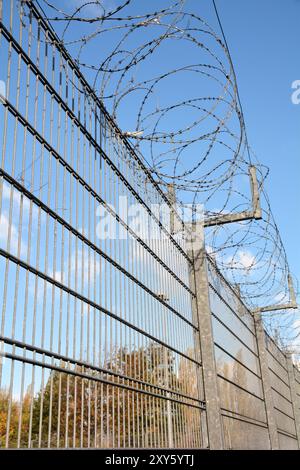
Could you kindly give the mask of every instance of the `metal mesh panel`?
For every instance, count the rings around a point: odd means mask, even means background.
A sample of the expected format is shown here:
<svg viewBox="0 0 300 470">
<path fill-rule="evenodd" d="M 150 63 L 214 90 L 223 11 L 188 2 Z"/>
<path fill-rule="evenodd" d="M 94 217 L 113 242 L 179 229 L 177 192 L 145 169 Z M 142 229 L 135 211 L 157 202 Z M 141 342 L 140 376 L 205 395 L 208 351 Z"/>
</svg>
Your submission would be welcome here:
<svg viewBox="0 0 300 470">
<path fill-rule="evenodd" d="M 270 449 L 270 444 L 268 432 L 268 428 L 261 427 L 246 421 L 238 420 L 224 416 L 223 415 L 223 420 L 225 441 L 225 445 L 227 449 L 241 450 L 246 449 L 252 450 L 261 449 Z"/>
<path fill-rule="evenodd" d="M 215 349 L 215 355 L 224 432 L 225 446 L 230 449 L 240 449 L 244 448 L 251 449 L 269 448 L 270 444 L 269 439 L 266 414 L 255 331 L 254 321 L 251 315 L 246 309 L 234 291 L 216 269 L 213 262 L 208 260 L 208 275 L 210 286 L 210 306 L 212 313 L 212 321 Z"/>
<path fill-rule="evenodd" d="M 282 450 L 299 450 L 298 444 L 296 439 L 281 433 L 278 433 L 279 439 L 279 443 L 281 451 Z"/>
<path fill-rule="evenodd" d="M 2 354 L 0 396 L 5 425 L 1 427 L 0 446 L 6 447 L 201 447 L 204 410 L 198 324 L 192 313 L 193 294 L 189 286 L 189 261 L 183 241 L 172 236 L 156 207 L 169 204 L 167 199 L 117 128 L 52 31 L 39 14 L 34 4 L 24 4 L 24 10 L 16 11 L 16 1 L 4 2 L 0 39 L 0 77 L 6 88 L 0 104 L 1 133 L 0 156 L 0 260 L 1 350 Z M 143 218 L 143 232 L 124 218 L 124 203 L 128 208 L 137 207 Z M 111 228 L 110 237 L 104 236 L 105 223 Z"/>
<path fill-rule="evenodd" d="M 266 334 L 267 354 L 267 359 L 270 373 L 270 377 L 273 395 L 273 399 L 275 411 L 275 417 L 278 431 L 281 431 L 281 434 L 286 433 L 296 438 L 295 420 L 288 374 L 286 368 L 286 359 L 283 354 L 274 342 Z M 290 446 L 288 438 L 284 439 L 282 436 L 279 440 L 280 446 L 284 443 Z"/>
</svg>

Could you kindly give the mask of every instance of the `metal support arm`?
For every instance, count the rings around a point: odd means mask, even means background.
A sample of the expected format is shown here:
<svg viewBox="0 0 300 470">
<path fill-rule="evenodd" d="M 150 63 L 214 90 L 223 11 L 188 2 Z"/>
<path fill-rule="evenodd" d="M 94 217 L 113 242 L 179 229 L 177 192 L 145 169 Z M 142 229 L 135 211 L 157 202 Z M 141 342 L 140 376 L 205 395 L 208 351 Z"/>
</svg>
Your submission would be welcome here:
<svg viewBox="0 0 300 470">
<path fill-rule="evenodd" d="M 259 221 L 262 217 L 262 212 L 260 202 L 260 197 L 258 185 L 257 175 L 255 166 L 249 166 L 249 173 L 251 189 L 252 197 L 252 210 L 248 211 L 244 211 L 239 213 L 233 214 L 227 214 L 209 218 L 204 221 L 204 227 L 208 227 L 243 221 L 254 219 Z"/>
<path fill-rule="evenodd" d="M 259 308 L 254 310 L 253 313 L 274 311 L 292 309 L 297 309 L 298 307 L 293 281 L 291 276 L 289 273 L 288 278 L 288 286 L 289 290 L 290 300 L 288 303 L 282 304 L 276 304 Z"/>
</svg>

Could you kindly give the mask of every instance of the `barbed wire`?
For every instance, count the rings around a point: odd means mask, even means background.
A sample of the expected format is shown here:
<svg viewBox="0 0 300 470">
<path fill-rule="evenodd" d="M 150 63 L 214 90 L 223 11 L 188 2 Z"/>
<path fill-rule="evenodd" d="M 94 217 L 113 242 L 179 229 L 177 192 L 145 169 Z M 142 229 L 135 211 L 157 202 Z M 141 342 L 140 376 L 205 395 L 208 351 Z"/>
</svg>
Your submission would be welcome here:
<svg viewBox="0 0 300 470">
<path fill-rule="evenodd" d="M 171 183 L 176 193 L 178 211 L 183 213 L 186 204 L 204 204 L 206 218 L 248 210 L 252 203 L 248 169 L 253 164 L 257 167 L 263 219 L 216 226 L 206 229 L 206 243 L 209 254 L 216 259 L 219 268 L 229 281 L 239 286 L 242 298 L 250 308 L 276 303 L 280 304 L 288 298 L 287 278 L 290 271 L 285 249 L 273 215 L 269 198 L 264 186 L 270 170 L 260 163 L 250 148 L 233 64 L 215 3 L 213 3 L 221 31 L 220 35 L 201 17 L 187 10 L 186 0 L 163 0 L 151 2 L 97 0 L 93 1 L 78 0 L 67 3 L 64 9 L 57 0 L 38 0 L 46 18 L 58 32 L 62 42 L 70 52 L 100 98 L 138 154 L 146 163 L 155 179 L 165 192 Z M 295 332 L 294 328 L 297 312 L 280 311 L 265 318 L 265 325 L 272 335 L 280 333 L 284 344 L 288 344 Z"/>
</svg>

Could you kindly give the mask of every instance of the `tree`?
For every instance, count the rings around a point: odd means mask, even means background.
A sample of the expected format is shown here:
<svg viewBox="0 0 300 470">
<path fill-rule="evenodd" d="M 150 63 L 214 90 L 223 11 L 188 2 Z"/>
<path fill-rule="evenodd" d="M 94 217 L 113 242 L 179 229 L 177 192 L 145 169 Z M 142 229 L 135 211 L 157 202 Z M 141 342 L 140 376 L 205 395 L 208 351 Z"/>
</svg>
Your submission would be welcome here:
<svg viewBox="0 0 300 470">
<path fill-rule="evenodd" d="M 0 390 L 0 448 L 6 447 L 6 441 L 8 437 L 8 447 L 14 448 L 19 446 L 24 447 L 28 446 L 29 423 L 30 405 L 30 396 L 27 391 L 22 400 L 19 401 L 12 397 L 8 390 Z"/>
<path fill-rule="evenodd" d="M 9 392 L 2 391 L 0 397 L 0 431 L 1 447 L 5 446 L 7 419 L 10 413 L 9 447 L 17 446 L 18 440 L 21 447 L 93 447 L 101 448 L 128 447 L 182 446 L 188 442 L 192 442 L 190 425 L 193 418 L 188 407 L 155 395 L 172 396 L 163 389 L 176 390 L 183 390 L 188 380 L 193 389 L 197 386 L 191 371 L 186 370 L 186 361 L 182 362 L 176 371 L 174 356 L 170 350 L 155 343 L 129 351 L 125 348 L 115 348 L 107 359 L 103 371 L 77 365 L 73 366 L 72 373 L 61 370 L 51 370 L 44 369 L 41 389 L 34 397 L 30 385 L 22 400 L 12 400 L 9 406 Z M 61 361 L 59 365 L 60 369 L 70 369 L 72 366 Z"/>
</svg>

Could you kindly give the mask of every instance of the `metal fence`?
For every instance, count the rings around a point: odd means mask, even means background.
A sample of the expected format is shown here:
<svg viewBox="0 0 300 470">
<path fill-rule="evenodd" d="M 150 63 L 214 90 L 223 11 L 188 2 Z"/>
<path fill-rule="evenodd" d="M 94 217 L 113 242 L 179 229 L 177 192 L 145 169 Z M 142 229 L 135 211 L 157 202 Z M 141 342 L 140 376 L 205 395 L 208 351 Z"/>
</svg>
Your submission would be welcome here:
<svg viewBox="0 0 300 470">
<path fill-rule="evenodd" d="M 225 448 L 253 448 L 261 446 L 268 448 L 269 440 L 266 411 L 265 406 L 254 320 L 252 316 L 232 290 L 221 277 L 210 261 L 208 267 L 208 274 L 210 286 L 210 302 L 212 314 L 213 335 L 215 348 L 216 370 L 218 378 L 219 393 L 225 444 Z"/>
<path fill-rule="evenodd" d="M 215 362 L 219 397 L 210 397 L 211 389 L 204 379 L 203 369 L 207 361 L 206 332 L 199 327 L 202 310 L 194 308 L 197 297 L 191 275 L 195 267 L 183 239 L 173 234 L 160 209 L 171 204 L 102 105 L 50 27 L 42 17 L 34 2 L 25 2 L 19 10 L 15 0 L 0 3 L 0 99 L 0 316 L 1 367 L 0 382 L 0 447 L 153 448 L 157 447 L 192 448 L 214 447 L 207 405 L 212 398 L 220 400 L 221 440 L 223 448 L 270 448 L 270 412 L 266 403 L 266 383 L 262 373 L 255 321 L 234 290 L 225 281 L 209 259 L 207 268 Z M 299 438 L 295 416 L 300 413 L 300 373 L 287 365 L 285 356 L 269 338 L 267 350 L 276 421 L 281 447 L 295 447 Z M 142 227 L 128 221 L 124 214 L 133 207 L 139 212 Z M 291 369 L 294 379 L 293 391 L 291 384 Z"/>
<path fill-rule="evenodd" d="M 300 404 L 299 397 L 299 372 L 293 365 L 290 357 L 286 356 L 269 336 L 262 330 L 262 342 L 259 336 L 259 327 L 255 318 L 240 300 L 239 295 L 226 281 L 218 271 L 213 261 L 208 259 L 208 273 L 212 319 L 213 338 L 215 349 L 216 371 L 218 379 L 220 402 L 220 411 L 222 418 L 224 447 L 228 449 L 268 449 L 272 448 L 287 449 L 298 449 L 300 442 L 299 426 L 300 422 L 299 409 Z M 262 372 L 265 362 L 266 368 L 263 376 Z M 265 398 L 269 392 L 270 400 Z M 271 438 L 272 431 L 276 436 Z M 274 425 L 272 430 L 272 420 Z"/>
<path fill-rule="evenodd" d="M 100 103 L 51 29 L 44 21 L 33 3 L 27 2 L 17 11 L 15 1 L 2 4 L 1 38 L 1 79 L 6 88 L 1 100 L 1 138 L 0 201 L 1 226 L 0 249 L 0 288 L 2 360 L 1 381 L 1 447 L 201 447 L 204 406 L 197 319 L 193 318 L 191 305 L 193 294 L 189 287 L 189 261 L 182 242 L 173 238 L 160 215 L 152 209 L 169 203 Z M 142 235 L 122 218 L 124 200 L 130 208 L 138 203 L 145 225 Z M 116 233 L 106 237 L 103 228 L 107 216 Z"/>
<path fill-rule="evenodd" d="M 274 407 L 275 420 L 278 432 L 279 444 L 280 448 L 285 449 L 298 449 L 296 426 L 294 413 L 290 379 L 288 369 L 287 359 L 282 352 L 270 337 L 266 333 L 267 356 Z M 295 370 L 295 374 L 299 371 Z"/>
</svg>

